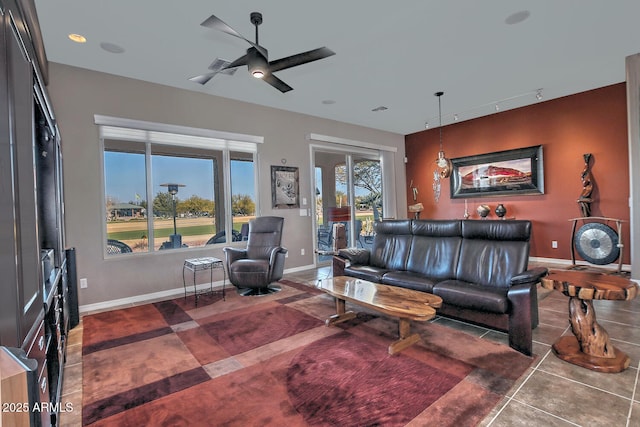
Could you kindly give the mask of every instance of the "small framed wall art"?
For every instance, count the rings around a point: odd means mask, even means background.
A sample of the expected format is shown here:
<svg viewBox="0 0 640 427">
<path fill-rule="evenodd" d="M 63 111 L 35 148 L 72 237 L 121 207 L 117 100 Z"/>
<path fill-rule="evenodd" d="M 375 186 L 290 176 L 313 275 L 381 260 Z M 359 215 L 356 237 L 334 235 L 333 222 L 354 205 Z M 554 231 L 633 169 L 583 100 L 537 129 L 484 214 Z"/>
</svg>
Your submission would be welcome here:
<svg viewBox="0 0 640 427">
<path fill-rule="evenodd" d="M 299 171 L 297 167 L 277 166 L 271 165 L 271 172 L 272 204 L 272 208 L 299 208 Z"/>
</svg>

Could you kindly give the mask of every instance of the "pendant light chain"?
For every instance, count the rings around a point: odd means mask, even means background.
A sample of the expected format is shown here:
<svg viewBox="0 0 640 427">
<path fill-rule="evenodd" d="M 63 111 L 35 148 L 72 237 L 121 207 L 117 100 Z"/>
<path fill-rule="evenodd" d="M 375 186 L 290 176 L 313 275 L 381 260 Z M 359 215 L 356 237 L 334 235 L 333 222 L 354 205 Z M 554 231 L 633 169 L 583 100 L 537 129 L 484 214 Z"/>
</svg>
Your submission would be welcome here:
<svg viewBox="0 0 640 427">
<path fill-rule="evenodd" d="M 439 135 L 440 139 L 439 143 L 441 153 L 443 150 L 443 142 L 442 121 L 441 100 L 441 96 L 445 93 L 443 92 L 436 92 L 436 94 L 434 94 L 438 97 L 439 111 Z"/>
</svg>

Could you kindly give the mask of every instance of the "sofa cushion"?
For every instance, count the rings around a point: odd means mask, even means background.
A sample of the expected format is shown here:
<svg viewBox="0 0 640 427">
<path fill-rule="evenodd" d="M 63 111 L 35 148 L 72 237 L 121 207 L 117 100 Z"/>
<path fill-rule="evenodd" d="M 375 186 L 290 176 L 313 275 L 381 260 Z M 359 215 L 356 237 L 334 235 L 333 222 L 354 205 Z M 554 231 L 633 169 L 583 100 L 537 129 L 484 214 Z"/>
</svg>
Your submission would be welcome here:
<svg viewBox="0 0 640 427">
<path fill-rule="evenodd" d="M 460 220 L 412 220 L 411 229 L 413 235 L 436 237 L 443 237 L 462 236 L 462 224 Z"/>
<path fill-rule="evenodd" d="M 509 305 L 506 290 L 479 285 L 457 280 L 447 280 L 434 285 L 432 293 L 441 297 L 446 304 L 471 309 L 503 314 L 508 312 Z"/>
<path fill-rule="evenodd" d="M 435 282 L 434 280 L 423 275 L 408 271 L 390 271 L 382 276 L 382 283 L 415 290 L 431 293 Z"/>
<path fill-rule="evenodd" d="M 456 270 L 462 238 L 460 237 L 449 237 L 445 238 L 420 236 L 414 236 L 407 261 L 406 270 L 442 280 L 456 277 Z"/>
<path fill-rule="evenodd" d="M 388 220 L 374 223 L 376 235 L 371 249 L 370 260 L 370 264 L 373 266 L 390 270 L 405 270 L 406 262 L 411 244 L 412 239 L 411 228 L 411 220 Z"/>
<path fill-rule="evenodd" d="M 530 221 L 508 220 L 483 221 L 473 220 L 465 220 L 462 224 L 463 240 L 461 246 L 456 275 L 456 279 L 489 287 L 507 289 L 510 285 L 511 278 L 527 269 L 529 250 Z"/>
<path fill-rule="evenodd" d="M 354 277 L 376 283 L 382 283 L 382 278 L 385 273 L 390 271 L 386 269 L 368 265 L 352 265 L 344 268 L 344 275 Z"/>
<path fill-rule="evenodd" d="M 462 223 L 462 234 L 464 238 L 473 239 L 478 239 L 499 241 L 520 241 L 529 242 L 531 233 L 531 222 L 526 220 L 464 220 Z"/>
<path fill-rule="evenodd" d="M 414 236 L 408 256 L 406 270 L 437 279 L 446 279 L 455 278 L 459 252 L 462 239 L 461 234 L 461 220 L 414 220 L 412 224 L 412 232 Z"/>
</svg>

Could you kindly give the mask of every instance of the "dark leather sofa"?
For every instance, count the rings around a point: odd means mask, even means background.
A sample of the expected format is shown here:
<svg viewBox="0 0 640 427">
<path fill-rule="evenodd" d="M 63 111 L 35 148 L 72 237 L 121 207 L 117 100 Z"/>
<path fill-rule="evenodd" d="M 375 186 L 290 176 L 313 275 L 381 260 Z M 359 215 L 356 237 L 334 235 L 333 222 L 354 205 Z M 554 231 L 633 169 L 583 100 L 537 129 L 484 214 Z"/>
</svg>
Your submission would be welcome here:
<svg viewBox="0 0 640 427">
<path fill-rule="evenodd" d="M 432 293 L 443 298 L 443 306 L 438 310 L 438 314 L 479 324 L 508 333 L 510 346 L 527 355 L 532 355 L 532 330 L 538 325 L 537 284 L 547 273 L 546 267 L 527 270 L 532 222 L 523 220 L 409 220 L 385 220 L 375 224 L 375 234 L 372 250 L 360 249 L 342 249 L 333 259 L 333 276 L 346 275 L 370 281 Z"/>
</svg>

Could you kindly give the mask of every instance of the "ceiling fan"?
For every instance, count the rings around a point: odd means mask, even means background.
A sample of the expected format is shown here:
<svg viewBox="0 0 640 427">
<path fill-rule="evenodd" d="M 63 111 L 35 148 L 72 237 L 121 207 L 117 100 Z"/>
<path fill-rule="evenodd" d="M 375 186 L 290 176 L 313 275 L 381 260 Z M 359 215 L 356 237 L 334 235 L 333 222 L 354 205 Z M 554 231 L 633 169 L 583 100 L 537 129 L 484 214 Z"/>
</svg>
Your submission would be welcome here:
<svg viewBox="0 0 640 427">
<path fill-rule="evenodd" d="M 250 21 L 255 27 L 255 43 L 247 39 L 214 15 L 212 15 L 201 24 L 202 26 L 218 30 L 246 41 L 251 45 L 244 55 L 227 65 L 211 72 L 188 79 L 203 85 L 220 72 L 244 65 L 246 65 L 253 77 L 259 78 L 284 93 L 294 89 L 272 73 L 282 70 L 325 58 L 336 54 L 331 50 L 325 47 L 319 48 L 269 62 L 267 49 L 259 45 L 258 32 L 258 27 L 263 21 L 261 12 L 251 12 Z"/>
</svg>

